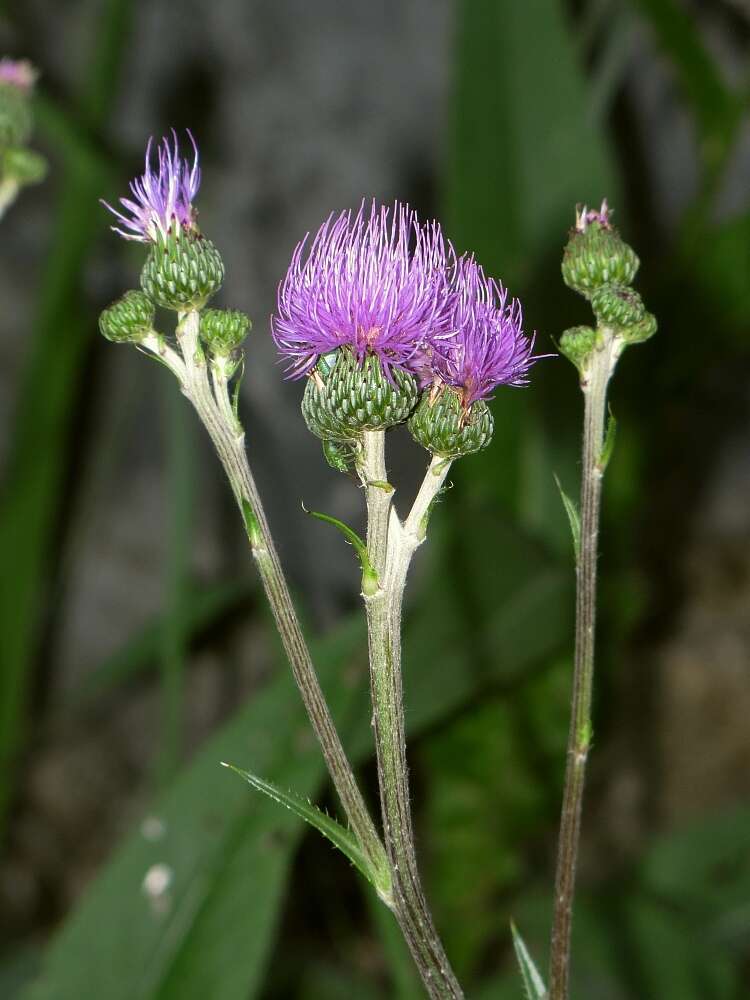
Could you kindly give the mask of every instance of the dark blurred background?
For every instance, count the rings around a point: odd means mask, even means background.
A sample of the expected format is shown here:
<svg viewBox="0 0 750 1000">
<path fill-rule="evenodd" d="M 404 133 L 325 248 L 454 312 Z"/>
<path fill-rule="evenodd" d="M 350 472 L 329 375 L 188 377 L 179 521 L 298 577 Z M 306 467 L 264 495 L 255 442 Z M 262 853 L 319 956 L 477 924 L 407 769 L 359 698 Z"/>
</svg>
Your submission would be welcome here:
<svg viewBox="0 0 750 1000">
<path fill-rule="evenodd" d="M 656 338 L 624 355 L 611 395 L 619 434 L 604 493 L 595 745 L 587 794 L 575 932 L 574 996 L 599 1000 L 728 1000 L 747 996 L 750 976 L 750 419 L 749 4 L 744 0 L 398 0 L 307 3 L 23 0 L 0 8 L 0 54 L 30 58 L 40 70 L 34 144 L 51 162 L 47 182 L 25 191 L 0 224 L 0 555 L 0 762 L 0 996 L 56 1000 L 214 1000 L 420 997 L 420 991 L 391 920 L 329 844 L 217 765 L 227 759 L 337 809 L 261 596 L 230 495 L 204 434 L 165 370 L 97 335 L 98 312 L 137 281 L 143 248 L 117 239 L 97 198 L 116 199 L 139 170 L 147 137 L 190 126 L 202 151 L 201 227 L 223 251 L 228 277 L 219 301 L 254 318 L 241 401 L 252 463 L 342 732 L 375 802 L 363 634 L 352 551 L 301 512 L 300 501 L 362 526 L 362 497 L 352 481 L 326 467 L 298 412 L 300 384 L 283 383 L 267 328 L 277 286 L 297 240 L 330 213 L 368 198 L 408 200 L 517 293 L 545 352 L 567 325 L 590 322 L 586 304 L 563 287 L 558 266 L 576 203 L 611 199 L 617 223 L 643 259 L 638 286 L 661 325 Z M 508 925 L 512 916 L 544 965 L 571 675 L 573 559 L 553 473 L 575 495 L 581 403 L 574 369 L 560 358 L 538 363 L 529 389 L 497 393 L 493 447 L 458 463 L 414 571 L 406 624 L 407 713 L 419 854 L 440 929 L 471 998 L 519 998 Z M 426 460 L 403 431 L 389 435 L 392 477 L 405 504 Z"/>
</svg>

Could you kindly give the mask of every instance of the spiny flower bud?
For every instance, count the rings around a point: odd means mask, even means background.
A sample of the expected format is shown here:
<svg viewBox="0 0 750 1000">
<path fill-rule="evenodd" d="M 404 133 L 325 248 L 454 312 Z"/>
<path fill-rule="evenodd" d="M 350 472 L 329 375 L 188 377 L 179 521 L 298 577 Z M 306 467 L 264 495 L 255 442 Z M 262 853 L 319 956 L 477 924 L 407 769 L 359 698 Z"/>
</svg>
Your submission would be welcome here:
<svg viewBox="0 0 750 1000">
<path fill-rule="evenodd" d="M 252 326 L 250 319 L 243 312 L 232 310 L 206 309 L 201 312 L 200 319 L 200 338 L 213 355 L 228 356 L 241 346 L 248 334 Z"/>
<path fill-rule="evenodd" d="M 607 284 L 595 290 L 591 295 L 590 302 L 598 323 L 618 327 L 629 327 L 640 322 L 645 314 L 645 308 L 638 292 L 626 285 L 618 284 Z"/>
<path fill-rule="evenodd" d="M 221 256 L 212 242 L 203 236 L 194 228 L 181 228 L 167 232 L 166 238 L 158 237 L 151 248 L 141 273 L 141 285 L 145 293 L 160 306 L 179 311 L 202 308 L 209 299 L 221 288 L 224 276 L 224 266 Z"/>
<path fill-rule="evenodd" d="M 155 310 L 153 303 L 142 291 L 130 290 L 101 313 L 99 319 L 100 331 L 106 339 L 115 342 L 139 342 L 147 335 L 152 332 Z"/>
<path fill-rule="evenodd" d="M 331 354 L 325 356 L 323 372 L 319 365 L 308 380 L 302 402 L 302 413 L 310 431 L 323 440 L 340 441 L 355 441 L 363 430 L 385 429 L 405 421 L 417 403 L 418 393 L 415 378 L 405 371 L 394 367 L 391 371 L 391 381 L 387 378 L 376 355 L 367 353 L 361 366 L 350 348 L 342 348 L 337 351 L 331 368 Z"/>
<path fill-rule="evenodd" d="M 577 212 L 576 225 L 572 231 L 563 255 L 562 270 L 563 279 L 567 285 L 584 296 L 590 296 L 595 289 L 607 284 L 628 285 L 632 283 L 639 265 L 639 260 L 632 248 L 625 243 L 610 222 L 607 204 L 605 199 L 599 212 L 591 212 L 585 207 Z"/>
<path fill-rule="evenodd" d="M 22 146 L 29 138 L 32 127 L 32 113 L 30 103 L 31 94 L 37 75 L 32 65 L 26 60 L 18 61 L 4 58 L 0 60 L 0 146 Z"/>
<path fill-rule="evenodd" d="M 654 335 L 658 326 L 656 318 L 653 314 L 646 312 L 643 318 L 638 322 L 632 325 L 621 329 L 618 333 L 627 344 L 632 344 L 644 342 Z"/>
<path fill-rule="evenodd" d="M 416 410 L 409 420 L 408 427 L 416 441 L 435 456 L 453 459 L 479 451 L 491 442 L 494 427 L 492 415 L 485 401 L 481 399 L 475 400 L 467 410 L 463 405 L 460 394 L 448 387 L 443 387 L 436 396 L 425 391 Z"/>
<path fill-rule="evenodd" d="M 33 120 L 30 104 L 27 93 L 12 85 L 0 82 L 0 146 L 19 146 L 28 141 L 32 130 Z"/>
<path fill-rule="evenodd" d="M 596 345 L 599 335 L 597 331 L 587 326 L 577 326 L 572 328 L 565 330 L 560 339 L 559 346 L 560 352 L 580 370 L 591 355 Z"/>
</svg>

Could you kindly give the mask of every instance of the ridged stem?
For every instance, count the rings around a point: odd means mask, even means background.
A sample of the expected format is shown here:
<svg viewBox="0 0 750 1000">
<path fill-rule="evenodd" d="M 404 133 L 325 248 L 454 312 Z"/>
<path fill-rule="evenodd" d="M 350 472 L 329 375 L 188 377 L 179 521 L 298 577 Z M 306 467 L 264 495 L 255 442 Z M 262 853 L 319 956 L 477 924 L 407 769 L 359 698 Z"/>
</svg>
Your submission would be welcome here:
<svg viewBox="0 0 750 1000">
<path fill-rule="evenodd" d="M 352 829 L 371 865 L 375 883 L 382 898 L 391 906 L 389 868 L 386 854 L 342 745 L 311 659 L 273 541 L 261 500 L 247 459 L 244 431 L 232 411 L 226 379 L 214 372 L 212 389 L 199 339 L 199 314 L 193 311 L 179 315 L 178 338 L 184 361 L 155 337 L 143 345 L 158 355 L 177 375 L 184 394 L 191 402 L 207 430 L 226 473 L 245 523 L 251 548 L 275 622 L 307 712 L 321 747 L 329 773 Z"/>
<path fill-rule="evenodd" d="M 367 540 L 369 560 L 379 576 L 380 587 L 374 595 L 364 597 L 367 614 L 374 730 L 385 842 L 391 868 L 394 912 L 430 997 L 455 1000 L 464 996 L 451 968 L 434 924 L 421 883 L 416 858 L 410 804 L 401 669 L 401 606 L 406 577 L 413 552 L 425 537 L 425 519 L 432 502 L 442 486 L 449 462 L 436 475 L 431 465 L 416 501 L 414 510 L 403 527 L 392 509 L 393 490 L 388 486 L 384 452 L 385 431 L 363 432 L 363 449 L 359 471 L 367 496 L 368 521 Z"/>
<path fill-rule="evenodd" d="M 604 445 L 607 389 L 621 346 L 604 330 L 604 347 L 593 351 L 581 381 L 584 403 L 580 512 L 580 544 L 576 567 L 577 579 L 574 668 L 571 717 L 567 749 L 567 758 L 558 847 L 550 957 L 549 1000 L 567 1000 L 569 993 L 571 930 L 586 766 L 593 733 L 592 720 L 598 540 L 602 480 L 604 472 L 603 451 Z"/>
</svg>

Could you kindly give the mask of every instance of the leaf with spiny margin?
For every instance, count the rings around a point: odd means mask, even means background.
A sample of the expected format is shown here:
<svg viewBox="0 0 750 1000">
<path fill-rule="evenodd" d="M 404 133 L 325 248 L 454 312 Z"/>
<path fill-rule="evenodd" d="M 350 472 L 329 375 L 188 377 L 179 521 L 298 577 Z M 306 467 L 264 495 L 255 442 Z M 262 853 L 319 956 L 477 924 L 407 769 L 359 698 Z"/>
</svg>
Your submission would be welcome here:
<svg viewBox="0 0 750 1000">
<path fill-rule="evenodd" d="M 388 871 L 378 872 L 372 870 L 354 835 L 334 819 L 323 812 L 306 799 L 291 791 L 286 791 L 250 772 L 222 761 L 222 764 L 243 778 L 255 789 L 263 793 L 314 827 L 338 848 L 378 891 L 390 891 L 390 877 Z"/>
<path fill-rule="evenodd" d="M 610 408 L 604 441 L 597 464 L 599 471 L 603 474 L 610 460 L 615 444 L 617 423 Z"/>
<path fill-rule="evenodd" d="M 565 493 L 559 479 L 556 474 L 554 477 L 569 521 L 573 542 L 575 557 L 577 562 L 579 557 L 580 547 L 580 537 L 581 531 L 579 510 L 575 502 Z"/>
<path fill-rule="evenodd" d="M 546 1000 L 547 992 L 542 978 L 523 940 L 514 923 L 511 921 L 511 929 L 515 953 L 520 969 L 526 994 L 528 1000 Z"/>
</svg>

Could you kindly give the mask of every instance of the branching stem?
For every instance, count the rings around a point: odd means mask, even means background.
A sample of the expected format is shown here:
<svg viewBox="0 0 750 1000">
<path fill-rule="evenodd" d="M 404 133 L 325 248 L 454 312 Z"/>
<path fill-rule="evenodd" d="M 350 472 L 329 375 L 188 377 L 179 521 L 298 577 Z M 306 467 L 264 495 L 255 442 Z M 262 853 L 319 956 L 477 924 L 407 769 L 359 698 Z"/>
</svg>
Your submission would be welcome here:
<svg viewBox="0 0 750 1000">
<path fill-rule="evenodd" d="M 401 668 L 401 607 L 408 569 L 414 552 L 424 539 L 429 510 L 444 482 L 450 463 L 433 459 L 408 519 L 403 526 L 392 508 L 393 490 L 388 489 L 384 451 L 385 431 L 365 431 L 359 472 L 367 495 L 368 521 L 367 541 L 369 558 L 378 575 L 381 588 L 373 595 L 364 597 L 367 612 L 374 728 L 385 841 L 391 868 L 395 914 L 430 997 L 437 998 L 463 998 L 463 993 L 450 966 L 432 919 L 422 887 L 417 865 L 411 816 L 406 749 Z"/>
<path fill-rule="evenodd" d="M 249 541 L 277 627 L 295 679 L 322 750 L 331 777 L 350 824 L 371 867 L 379 893 L 388 906 L 392 905 L 389 867 L 386 854 L 339 738 L 304 639 L 246 454 L 244 432 L 233 414 L 226 379 L 215 373 L 211 383 L 199 339 L 199 317 L 196 311 L 179 314 L 178 339 L 182 358 L 155 334 L 144 341 L 143 346 L 158 356 L 177 376 L 183 392 L 193 405 L 209 434 L 226 473 L 246 525 Z"/>
</svg>

